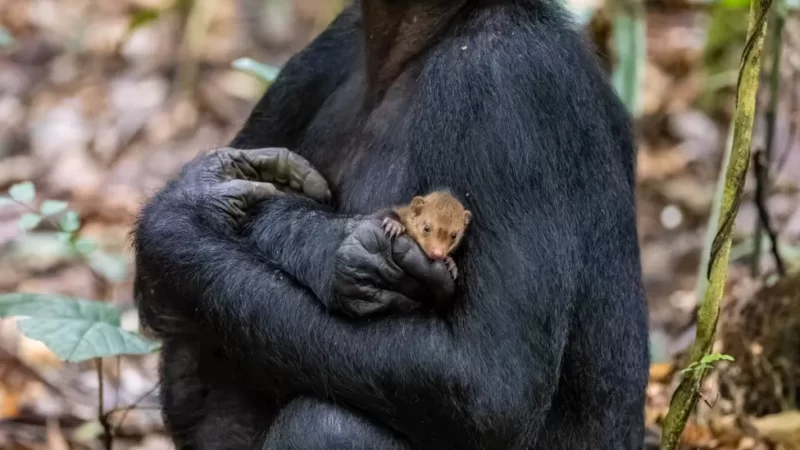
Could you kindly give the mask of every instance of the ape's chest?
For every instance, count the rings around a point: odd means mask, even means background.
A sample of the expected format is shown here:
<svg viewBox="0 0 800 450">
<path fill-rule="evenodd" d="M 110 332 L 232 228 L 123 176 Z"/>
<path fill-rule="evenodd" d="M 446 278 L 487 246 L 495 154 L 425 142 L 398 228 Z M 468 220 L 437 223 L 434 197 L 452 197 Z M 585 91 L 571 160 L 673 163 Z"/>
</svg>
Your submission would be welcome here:
<svg viewBox="0 0 800 450">
<path fill-rule="evenodd" d="M 324 174 L 330 181 L 338 211 L 345 213 L 370 213 L 382 208 L 409 201 L 414 192 L 413 186 L 417 184 L 416 174 L 408 164 L 406 155 L 392 148 L 363 148 L 335 161 Z"/>
</svg>

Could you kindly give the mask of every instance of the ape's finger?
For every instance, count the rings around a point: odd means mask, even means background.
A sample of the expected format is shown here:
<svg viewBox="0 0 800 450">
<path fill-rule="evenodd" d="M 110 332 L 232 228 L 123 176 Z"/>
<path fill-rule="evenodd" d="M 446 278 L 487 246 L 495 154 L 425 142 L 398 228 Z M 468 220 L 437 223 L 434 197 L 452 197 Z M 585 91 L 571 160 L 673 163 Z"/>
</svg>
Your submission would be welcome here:
<svg viewBox="0 0 800 450">
<path fill-rule="evenodd" d="M 222 159 L 223 170 L 229 177 L 271 183 L 289 187 L 317 201 L 326 202 L 330 200 L 330 192 L 327 182 L 313 167 L 306 159 L 285 148 L 274 148 L 243 150 L 227 148 L 218 150 L 218 155 Z"/>
<path fill-rule="evenodd" d="M 375 286 L 427 304 L 440 301 L 442 296 L 449 297 L 453 291 L 453 280 L 442 263 L 435 264 L 431 262 L 418 246 L 406 236 L 396 237 L 394 243 L 384 232 L 379 220 L 367 220 L 360 223 L 342 245 L 347 249 L 347 264 L 358 269 L 364 276 L 365 280 Z"/>
<path fill-rule="evenodd" d="M 237 199 L 245 202 L 248 204 L 254 204 L 274 196 L 286 195 L 271 183 L 242 180 L 236 180 L 232 180 L 219 184 L 215 189 L 218 194 L 229 199 Z"/>
<path fill-rule="evenodd" d="M 273 184 L 256 182 L 243 180 L 232 180 L 215 185 L 212 190 L 212 194 L 208 201 L 210 206 L 215 208 L 220 212 L 230 226 L 237 227 L 244 223 L 248 216 L 248 211 L 250 207 L 268 198 L 284 194 L 276 188 Z"/>
<path fill-rule="evenodd" d="M 395 239 L 392 249 L 392 258 L 398 266 L 402 270 L 410 277 L 416 280 L 432 292 L 436 298 L 434 301 L 440 301 L 451 297 L 455 290 L 455 283 L 446 266 L 443 262 L 430 260 L 418 244 L 406 235 L 401 235 Z"/>
</svg>

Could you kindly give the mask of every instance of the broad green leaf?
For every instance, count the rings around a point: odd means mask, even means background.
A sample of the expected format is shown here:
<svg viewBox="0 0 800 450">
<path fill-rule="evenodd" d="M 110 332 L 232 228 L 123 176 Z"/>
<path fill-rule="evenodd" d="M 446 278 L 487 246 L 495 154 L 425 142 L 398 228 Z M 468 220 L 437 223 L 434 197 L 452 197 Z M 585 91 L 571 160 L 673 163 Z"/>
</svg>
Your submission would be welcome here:
<svg viewBox="0 0 800 450">
<path fill-rule="evenodd" d="M 73 233 L 80 228 L 80 220 L 77 213 L 73 211 L 68 211 L 62 218 L 60 222 L 60 226 L 62 231 L 68 233 Z"/>
<path fill-rule="evenodd" d="M 140 27 L 150 23 L 156 20 L 160 17 L 161 12 L 157 9 L 153 8 L 144 8 L 137 11 L 133 16 L 129 24 L 129 31 L 133 31 Z"/>
<path fill-rule="evenodd" d="M 36 214 L 30 213 L 25 213 L 19 218 L 18 225 L 22 230 L 26 231 L 31 230 L 37 227 L 42 221 L 42 217 Z"/>
<path fill-rule="evenodd" d="M 67 209 L 68 205 L 65 201 L 48 200 L 44 200 L 40 208 L 40 213 L 45 216 L 47 216 L 59 213 Z"/>
<path fill-rule="evenodd" d="M 115 326 L 120 326 L 120 310 L 112 305 L 107 303 L 88 300 L 76 299 L 62 296 L 46 294 L 22 293 L 0 294 L 0 317 L 23 316 L 37 318 L 57 318 L 81 320 L 92 322 L 100 322 Z"/>
<path fill-rule="evenodd" d="M 264 64 L 253 60 L 249 58 L 241 58 L 236 60 L 232 63 L 232 67 L 238 70 L 249 73 L 253 75 L 267 83 L 272 83 L 277 77 L 280 71 L 280 68 Z"/>
<path fill-rule="evenodd" d="M 119 327 L 105 323 L 73 318 L 29 318 L 18 322 L 18 326 L 21 332 L 31 339 L 39 340 L 62 359 L 68 362 L 78 362 L 110 356 L 123 355 L 145 354 L 154 352 L 157 348 L 156 343 L 148 341 Z"/>
<path fill-rule="evenodd" d="M 141 354 L 154 352 L 158 345 L 120 328 L 120 311 L 111 304 L 39 294 L 0 294 L 0 317 L 20 316 L 24 318 L 18 322 L 21 332 L 28 337 L 42 342 L 61 358 L 69 362 L 78 362 L 95 358 L 124 354 Z"/>
<path fill-rule="evenodd" d="M 4 27 L 0 27 L 0 48 L 10 46 L 14 44 L 14 39 L 10 34 Z"/>
<path fill-rule="evenodd" d="M 68 232 L 58 232 L 57 234 L 57 238 L 60 243 L 62 243 L 66 244 L 70 242 L 72 238 L 73 234 Z"/>
<path fill-rule="evenodd" d="M 127 275 L 127 259 L 122 255 L 111 255 L 105 252 L 97 250 L 86 256 L 87 264 L 95 271 L 110 281 L 122 281 Z"/>
<path fill-rule="evenodd" d="M 5 196 L 0 196 L 0 209 L 10 206 L 15 205 L 17 205 L 17 202 L 10 198 Z"/>
<path fill-rule="evenodd" d="M 32 203 L 34 201 L 36 194 L 36 190 L 34 184 L 29 181 L 24 182 L 12 185 L 8 192 L 11 198 L 21 203 L 28 204 Z"/>
</svg>

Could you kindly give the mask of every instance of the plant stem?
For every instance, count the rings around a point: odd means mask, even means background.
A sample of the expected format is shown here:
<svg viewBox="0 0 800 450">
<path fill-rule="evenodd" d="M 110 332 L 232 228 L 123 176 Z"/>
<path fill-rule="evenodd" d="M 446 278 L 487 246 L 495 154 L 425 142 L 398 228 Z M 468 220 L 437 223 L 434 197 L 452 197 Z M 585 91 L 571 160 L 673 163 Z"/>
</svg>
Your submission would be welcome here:
<svg viewBox="0 0 800 450">
<path fill-rule="evenodd" d="M 719 218 L 716 224 L 716 235 L 711 246 L 708 271 L 706 275 L 708 283 L 703 302 L 698 312 L 696 338 L 691 351 L 691 361 L 699 363 L 711 351 L 719 316 L 719 308 L 727 276 L 727 271 L 730 254 L 732 233 L 741 198 L 750 157 L 750 150 L 757 89 L 763 43 L 767 27 L 767 14 L 771 5 L 771 0 L 759 0 L 751 2 L 747 41 L 742 56 L 737 86 L 736 107 L 733 129 L 733 142 L 730 161 L 727 168 Z M 686 423 L 699 398 L 699 390 L 707 370 L 697 370 L 685 374 L 672 398 L 669 411 L 663 422 L 663 434 L 659 450 L 674 450 L 677 446 Z"/>
<path fill-rule="evenodd" d="M 98 420 L 104 430 L 103 437 L 104 446 L 105 450 L 112 450 L 113 436 L 112 429 L 104 410 L 105 399 L 104 398 L 104 383 L 102 358 L 95 358 L 96 368 L 98 380 Z"/>
</svg>

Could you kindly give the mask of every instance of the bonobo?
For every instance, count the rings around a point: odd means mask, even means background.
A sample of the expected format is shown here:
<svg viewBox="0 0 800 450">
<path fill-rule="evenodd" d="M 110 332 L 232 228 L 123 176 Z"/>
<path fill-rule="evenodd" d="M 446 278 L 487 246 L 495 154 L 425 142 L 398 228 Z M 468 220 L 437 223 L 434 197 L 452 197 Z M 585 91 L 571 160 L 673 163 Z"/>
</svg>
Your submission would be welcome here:
<svg viewBox="0 0 800 450">
<path fill-rule="evenodd" d="M 409 204 L 392 208 L 385 215 L 382 225 L 386 233 L 391 237 L 396 237 L 404 232 L 414 240 L 431 259 L 443 261 L 454 279 L 457 277 L 457 268 L 451 254 L 458 247 L 471 220 L 472 215 L 453 194 L 446 190 L 438 190 L 423 196 L 415 196 Z"/>
<path fill-rule="evenodd" d="M 165 423 L 180 449 L 628 449 L 641 448 L 648 359 L 646 308 L 642 291 L 634 203 L 634 151 L 630 118 L 599 68 L 592 50 L 572 27 L 558 0 L 363 0 L 343 12 L 321 35 L 288 62 L 228 148 L 216 150 L 193 161 L 144 207 L 135 230 L 136 287 L 143 323 L 163 337 L 162 396 Z M 473 215 L 468 234 L 454 258 L 461 273 L 456 285 L 442 261 L 431 261 L 408 235 L 389 238 L 372 214 L 439 186 L 458 192 Z M 375 314 L 401 310 L 407 314 Z"/>
</svg>

